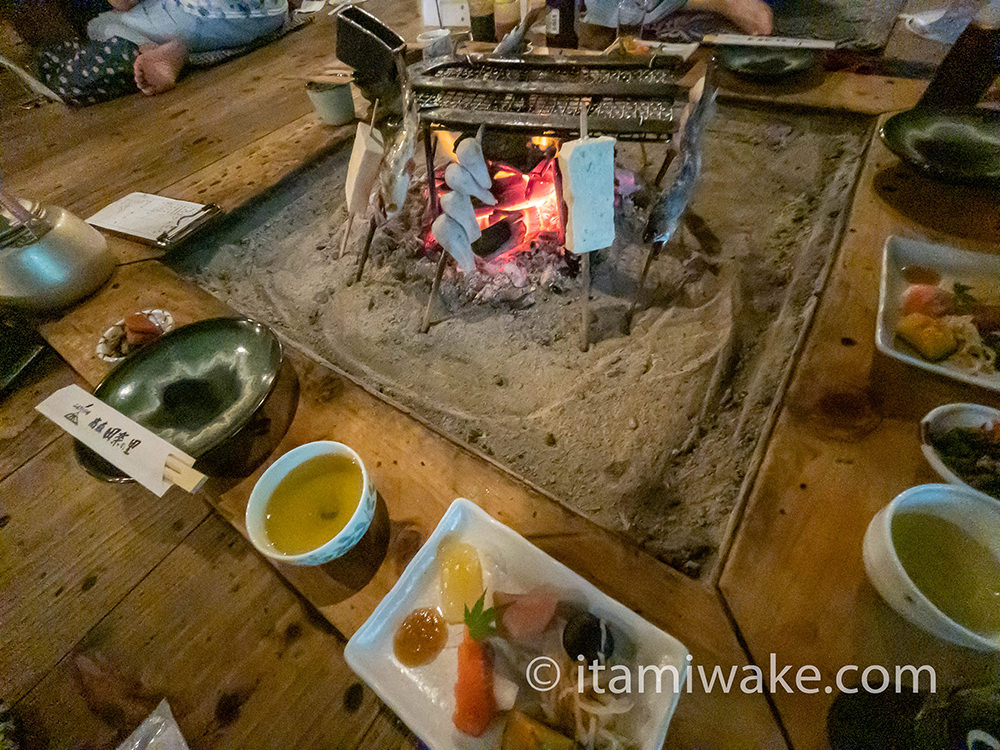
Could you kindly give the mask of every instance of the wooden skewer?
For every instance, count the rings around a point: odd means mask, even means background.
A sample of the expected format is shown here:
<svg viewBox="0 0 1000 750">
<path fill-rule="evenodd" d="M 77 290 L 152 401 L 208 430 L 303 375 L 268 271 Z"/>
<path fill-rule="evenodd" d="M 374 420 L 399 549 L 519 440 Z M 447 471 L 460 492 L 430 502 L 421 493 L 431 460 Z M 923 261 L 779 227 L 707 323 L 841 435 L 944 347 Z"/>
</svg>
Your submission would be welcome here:
<svg viewBox="0 0 1000 750">
<path fill-rule="evenodd" d="M 581 305 L 582 311 L 580 348 L 583 353 L 589 350 L 590 300 L 591 284 L 590 251 L 582 255 L 582 296 Z M 589 137 L 588 124 L 588 115 L 589 103 L 584 101 L 580 114 L 580 139 L 584 140 Z"/>
<path fill-rule="evenodd" d="M 590 253 L 584 253 L 582 260 L 582 273 L 583 277 L 582 306 L 581 336 L 580 347 L 581 351 L 586 352 L 589 348 L 589 339 L 590 307 L 589 302 L 591 287 L 590 258 Z"/>
<path fill-rule="evenodd" d="M 447 251 L 442 248 L 430 294 L 424 313 L 420 331 L 422 333 L 428 333 L 430 326 L 430 320 L 434 301 L 438 296 L 441 282 L 448 257 Z"/>
<path fill-rule="evenodd" d="M 163 475 L 164 480 L 180 487 L 191 494 L 198 491 L 207 480 L 207 476 L 184 463 L 180 458 L 171 454 L 167 457 L 164 468 Z"/>
<path fill-rule="evenodd" d="M 377 227 L 377 221 L 374 211 L 369 223 L 369 228 L 359 261 L 355 277 L 354 276 L 353 283 L 360 283 L 363 273 L 369 254 L 369 253 Z"/>
<path fill-rule="evenodd" d="M 345 232 L 341 247 L 339 252 L 338 259 L 342 259 L 344 257 L 350 236 L 355 216 L 353 212 L 349 212 L 348 215 L 347 223 Z"/>
<path fill-rule="evenodd" d="M 633 319 L 641 297 L 652 260 L 658 251 L 657 243 L 652 243 L 648 250 L 644 264 L 633 299 L 628 312 L 625 323 L 625 333 L 630 334 L 632 329 Z"/>
</svg>

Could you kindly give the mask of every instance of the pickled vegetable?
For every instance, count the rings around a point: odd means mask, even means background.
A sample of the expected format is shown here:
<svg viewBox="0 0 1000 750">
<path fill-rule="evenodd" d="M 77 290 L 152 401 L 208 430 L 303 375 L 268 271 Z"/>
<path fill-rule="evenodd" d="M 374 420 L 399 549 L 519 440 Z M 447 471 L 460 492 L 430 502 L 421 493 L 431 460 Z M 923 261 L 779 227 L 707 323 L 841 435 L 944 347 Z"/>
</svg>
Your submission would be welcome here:
<svg viewBox="0 0 1000 750">
<path fill-rule="evenodd" d="M 463 623 L 466 608 L 472 608 L 483 592 L 484 588 L 481 563 L 478 552 L 472 545 L 460 542 L 449 537 L 442 541 L 438 549 L 439 582 L 441 597 L 441 611 L 447 621 L 452 624 Z"/>
<path fill-rule="evenodd" d="M 573 740 L 516 710 L 509 718 L 502 737 L 501 750 L 573 750 L 577 746 Z"/>
<path fill-rule="evenodd" d="M 952 331 L 946 323 L 918 312 L 914 312 L 902 318 L 897 325 L 897 333 L 902 339 L 915 348 L 924 359 L 931 361 L 937 361 L 945 358 L 954 353 L 958 347 L 958 343 Z"/>
</svg>

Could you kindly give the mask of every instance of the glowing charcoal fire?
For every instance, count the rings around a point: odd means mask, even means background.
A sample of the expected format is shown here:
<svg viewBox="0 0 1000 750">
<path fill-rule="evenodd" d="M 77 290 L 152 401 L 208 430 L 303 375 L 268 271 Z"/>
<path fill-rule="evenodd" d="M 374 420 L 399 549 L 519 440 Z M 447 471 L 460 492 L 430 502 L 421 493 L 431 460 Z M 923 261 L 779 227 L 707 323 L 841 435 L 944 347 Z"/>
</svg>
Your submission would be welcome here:
<svg viewBox="0 0 1000 750">
<path fill-rule="evenodd" d="M 555 159 L 550 154 L 528 172 L 523 172 L 510 165 L 497 161 L 489 163 L 493 184 L 490 192 L 498 199 L 495 206 L 477 205 L 475 211 L 477 222 L 485 235 L 474 247 L 479 256 L 485 259 L 490 271 L 504 271 L 506 264 L 518 254 L 531 251 L 539 241 L 555 244 L 561 243 L 561 225 L 559 201 L 557 196 Z M 440 169 L 436 179 L 440 195 L 449 190 L 443 180 L 443 173 Z M 437 244 L 429 230 L 425 238 L 425 247 L 429 250 Z M 441 139 L 446 149 L 454 141 Z"/>
</svg>

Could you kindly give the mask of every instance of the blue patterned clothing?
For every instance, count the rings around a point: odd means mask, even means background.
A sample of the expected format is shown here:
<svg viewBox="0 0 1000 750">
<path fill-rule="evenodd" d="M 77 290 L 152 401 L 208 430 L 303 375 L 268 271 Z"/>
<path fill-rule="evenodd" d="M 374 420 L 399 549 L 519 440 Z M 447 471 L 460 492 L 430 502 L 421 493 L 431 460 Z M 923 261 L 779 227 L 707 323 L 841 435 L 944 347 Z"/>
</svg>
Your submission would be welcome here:
<svg viewBox="0 0 1000 750">
<path fill-rule="evenodd" d="M 178 6 L 186 12 L 195 14 L 204 18 L 228 18 L 232 19 L 247 18 L 259 18 L 273 16 L 282 16 L 288 13 L 288 8 L 286 0 L 175 0 Z"/>
<path fill-rule="evenodd" d="M 112 11 L 103 13 L 88 24 L 87 35 L 92 40 L 103 41 L 116 37 L 126 39 L 140 46 L 149 43 L 162 43 L 170 39 L 182 39 L 190 52 L 197 53 L 244 46 L 280 28 L 287 18 L 287 0 L 143 0 L 137 5 L 126 12 Z M 211 7 L 221 13 L 234 9 L 238 5 L 253 5 L 263 15 L 211 16 L 186 8 L 188 2 Z M 277 13 L 269 11 L 280 5 Z"/>
</svg>

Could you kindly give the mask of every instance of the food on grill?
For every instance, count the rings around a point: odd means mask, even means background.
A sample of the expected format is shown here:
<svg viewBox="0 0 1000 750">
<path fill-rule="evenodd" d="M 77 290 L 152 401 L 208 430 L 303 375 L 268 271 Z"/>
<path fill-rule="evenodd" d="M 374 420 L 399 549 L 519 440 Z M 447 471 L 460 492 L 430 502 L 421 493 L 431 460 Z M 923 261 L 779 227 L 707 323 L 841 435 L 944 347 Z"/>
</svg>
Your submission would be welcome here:
<svg viewBox="0 0 1000 750">
<path fill-rule="evenodd" d="M 585 253 L 612 246 L 615 236 L 614 211 L 614 159 L 615 139 L 610 137 L 599 137 L 574 140 L 563 143 L 559 153 L 559 164 L 563 180 L 563 193 L 568 213 L 566 225 L 566 249 L 574 253 Z"/>
<path fill-rule="evenodd" d="M 466 273 L 472 273 L 475 268 L 475 258 L 470 239 L 461 225 L 446 213 L 441 213 L 432 224 L 432 234 L 445 251 L 453 257 L 461 270 Z"/>
<path fill-rule="evenodd" d="M 475 212 L 467 196 L 454 192 L 449 192 L 441 196 L 440 201 L 442 211 L 452 220 L 461 226 L 470 242 L 474 242 L 481 237 L 482 232 L 476 219 Z"/>
<path fill-rule="evenodd" d="M 456 156 L 459 164 L 469 172 L 481 188 L 488 190 L 491 186 L 492 182 L 479 139 L 473 138 L 466 138 L 459 143 L 456 149 Z"/>
<path fill-rule="evenodd" d="M 491 206 L 496 204 L 497 200 L 487 188 L 481 187 L 472 174 L 459 163 L 452 163 L 445 169 L 445 182 L 454 191 L 477 198 L 483 203 Z"/>
</svg>

